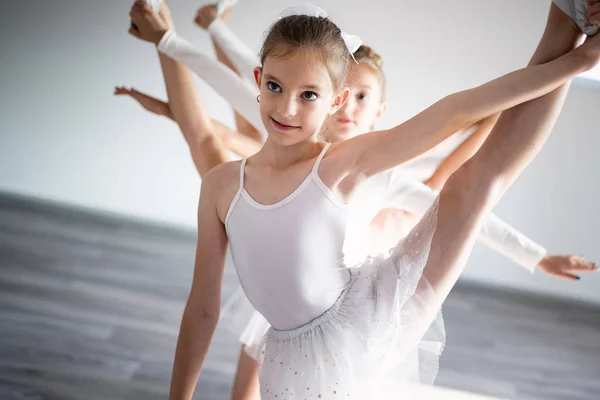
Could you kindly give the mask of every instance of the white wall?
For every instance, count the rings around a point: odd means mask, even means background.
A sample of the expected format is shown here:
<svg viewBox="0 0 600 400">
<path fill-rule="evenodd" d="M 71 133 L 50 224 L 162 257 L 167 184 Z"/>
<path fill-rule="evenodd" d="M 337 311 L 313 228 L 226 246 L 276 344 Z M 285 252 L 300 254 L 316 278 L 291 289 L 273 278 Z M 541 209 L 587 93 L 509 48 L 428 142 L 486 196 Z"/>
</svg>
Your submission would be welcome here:
<svg viewBox="0 0 600 400">
<path fill-rule="evenodd" d="M 194 227 L 199 180 L 179 132 L 172 122 L 148 114 L 128 99 L 112 97 L 113 85 L 127 84 L 164 98 L 164 88 L 154 48 L 127 35 L 129 1 L 34 1 L 5 4 L 0 16 L 0 190 L 30 195 L 74 205 Z M 381 126 L 401 122 L 447 93 L 479 84 L 525 64 L 534 49 L 544 27 L 549 0 L 466 0 L 446 2 L 330 0 L 319 2 L 343 28 L 362 37 L 385 57 L 390 111 Z M 600 87 L 575 83 L 554 133 L 543 151 L 505 197 L 496 212 L 558 254 L 572 252 L 600 259 L 595 228 L 600 223 L 596 207 L 600 184 L 595 174 L 600 120 Z M 539 272 L 532 277 L 485 248 L 477 247 L 464 277 L 469 279 L 600 302 L 599 275 L 573 283 L 545 277 Z M 263 32 L 283 7 L 297 2 L 241 0 L 230 19 L 234 30 L 258 51 Z M 188 0 L 172 1 L 171 8 L 180 33 L 207 51 L 212 51 L 205 33 L 192 25 L 192 17 L 200 3 Z M 212 116 L 229 124 L 233 121 L 227 105 L 204 84 L 199 84 Z"/>
</svg>

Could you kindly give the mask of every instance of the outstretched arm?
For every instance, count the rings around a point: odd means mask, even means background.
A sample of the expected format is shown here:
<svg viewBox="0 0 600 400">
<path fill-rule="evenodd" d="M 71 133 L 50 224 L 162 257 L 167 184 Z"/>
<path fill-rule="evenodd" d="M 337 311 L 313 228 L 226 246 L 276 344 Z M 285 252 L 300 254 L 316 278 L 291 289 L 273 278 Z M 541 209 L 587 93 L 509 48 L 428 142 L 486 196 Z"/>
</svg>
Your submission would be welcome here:
<svg viewBox="0 0 600 400">
<path fill-rule="evenodd" d="M 446 97 L 404 123 L 391 129 L 362 135 L 337 144 L 342 165 L 348 165 L 351 170 L 345 172 L 351 176 L 371 176 L 379 172 L 392 168 L 417 156 L 436 145 L 449 136 L 474 122 L 552 92 L 580 73 L 590 69 L 597 63 L 600 56 L 600 37 L 591 37 L 585 44 L 558 58 L 544 64 L 532 65 L 510 73 L 478 87 L 453 94 Z"/>
</svg>

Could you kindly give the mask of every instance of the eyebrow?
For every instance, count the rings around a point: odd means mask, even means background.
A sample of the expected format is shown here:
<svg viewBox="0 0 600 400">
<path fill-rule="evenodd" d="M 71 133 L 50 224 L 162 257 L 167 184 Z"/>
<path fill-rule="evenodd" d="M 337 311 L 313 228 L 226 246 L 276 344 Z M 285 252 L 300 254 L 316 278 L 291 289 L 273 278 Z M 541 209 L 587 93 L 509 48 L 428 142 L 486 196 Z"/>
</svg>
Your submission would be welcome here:
<svg viewBox="0 0 600 400">
<path fill-rule="evenodd" d="M 279 81 L 280 80 L 275 77 L 269 74 L 265 74 L 264 79 L 269 80 Z"/>
<path fill-rule="evenodd" d="M 317 91 L 321 89 L 319 86 L 311 85 L 305 85 L 301 87 L 302 89 L 309 90 Z M 264 79 L 268 81 L 271 80 L 278 82 L 282 82 L 279 79 L 274 76 L 270 74 L 265 74 L 264 77 Z"/>
</svg>

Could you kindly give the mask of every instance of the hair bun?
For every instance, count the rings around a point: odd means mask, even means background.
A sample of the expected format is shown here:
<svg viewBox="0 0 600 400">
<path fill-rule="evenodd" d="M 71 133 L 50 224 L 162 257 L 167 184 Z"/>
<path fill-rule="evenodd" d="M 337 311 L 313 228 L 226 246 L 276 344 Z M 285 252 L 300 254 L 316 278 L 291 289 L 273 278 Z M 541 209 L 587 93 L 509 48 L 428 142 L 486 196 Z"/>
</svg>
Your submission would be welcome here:
<svg viewBox="0 0 600 400">
<path fill-rule="evenodd" d="M 374 64 L 381 69 L 383 64 L 383 61 L 380 55 L 374 51 L 371 47 L 365 45 L 361 45 L 357 51 L 354 54 L 356 58 L 366 58 Z"/>
</svg>

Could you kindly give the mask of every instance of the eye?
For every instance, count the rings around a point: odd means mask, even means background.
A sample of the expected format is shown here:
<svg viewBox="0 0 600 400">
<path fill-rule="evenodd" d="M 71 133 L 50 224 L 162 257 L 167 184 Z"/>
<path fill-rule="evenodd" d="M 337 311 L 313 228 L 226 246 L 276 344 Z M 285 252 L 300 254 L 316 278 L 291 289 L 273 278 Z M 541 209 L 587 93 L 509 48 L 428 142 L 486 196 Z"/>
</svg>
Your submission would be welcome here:
<svg viewBox="0 0 600 400">
<path fill-rule="evenodd" d="M 360 100 L 366 100 L 368 97 L 369 96 L 365 93 L 361 93 L 357 95 L 357 99 Z"/>
<path fill-rule="evenodd" d="M 317 99 L 319 97 L 317 93 L 311 91 L 307 91 L 302 93 L 302 98 L 309 101 L 313 101 Z"/>
<path fill-rule="evenodd" d="M 275 92 L 281 92 L 281 88 L 277 83 L 270 81 L 268 83 L 267 81 L 267 86 L 270 91 Z"/>
</svg>

